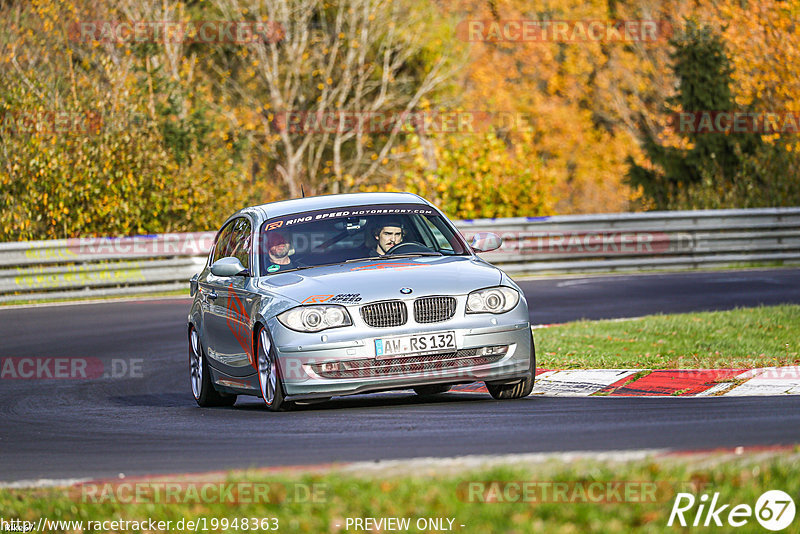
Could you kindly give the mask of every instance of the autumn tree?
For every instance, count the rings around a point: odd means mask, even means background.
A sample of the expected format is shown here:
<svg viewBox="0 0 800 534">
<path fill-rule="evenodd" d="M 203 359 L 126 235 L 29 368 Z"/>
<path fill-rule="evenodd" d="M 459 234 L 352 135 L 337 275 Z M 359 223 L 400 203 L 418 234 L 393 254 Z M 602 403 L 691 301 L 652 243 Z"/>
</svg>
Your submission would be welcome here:
<svg viewBox="0 0 800 534">
<path fill-rule="evenodd" d="M 692 146 L 689 150 L 660 145 L 643 127 L 642 132 L 646 154 L 655 168 L 648 168 L 634 163 L 632 157 L 628 176 L 633 184 L 642 186 L 648 196 L 654 200 L 659 207 L 668 207 L 675 190 L 705 180 L 730 181 L 741 169 L 743 152 L 752 152 L 755 148 L 753 136 L 745 134 L 733 136 L 720 133 L 687 131 L 678 134 L 688 139 Z M 722 41 L 710 28 L 698 25 L 696 21 L 688 20 L 682 35 L 670 43 L 676 48 L 672 56 L 674 73 L 679 82 L 677 95 L 668 100 L 679 112 L 700 113 L 726 112 L 733 109 L 734 103 L 730 87 L 732 70 Z"/>
<path fill-rule="evenodd" d="M 533 144 L 529 134 L 522 134 L 523 143 L 518 143 L 510 150 L 504 141 L 497 136 L 494 129 L 469 133 L 447 134 L 438 133 L 430 136 L 412 135 L 407 145 L 414 157 L 394 188 L 418 194 L 433 201 L 450 216 L 462 219 L 545 215 L 553 212 L 555 174 L 533 155 Z"/>
<path fill-rule="evenodd" d="M 787 186 L 786 173 L 796 167 L 783 149 L 764 141 L 756 131 L 716 131 L 713 127 L 702 127 L 701 117 L 713 117 L 721 113 L 754 111 L 750 107 L 738 105 L 732 88 L 735 71 L 731 64 L 723 37 L 708 25 L 689 18 L 679 36 L 671 43 L 674 48 L 672 55 L 674 76 L 678 81 L 676 94 L 665 102 L 663 113 L 674 116 L 671 127 L 673 139 L 659 140 L 644 126 L 641 130 L 647 162 L 637 164 L 631 157 L 628 177 L 633 184 L 642 186 L 648 198 L 660 209 L 773 205 L 780 205 L 797 199 L 796 187 Z M 687 121 L 677 120 L 678 113 L 692 118 Z M 751 130 L 758 124 L 755 120 L 750 126 Z M 674 142 L 674 136 L 680 137 L 681 142 Z"/>
<path fill-rule="evenodd" d="M 410 190 L 428 196 L 456 217 L 518 216 L 552 213 L 608 212 L 657 207 L 682 208 L 788 205 L 800 203 L 800 142 L 797 134 L 699 135 L 674 129 L 670 121 L 678 111 L 719 110 L 800 113 L 800 32 L 798 3 L 761 0 L 544 0 L 535 4 L 525 0 L 386 1 L 236 0 L 188 2 L 0 0 L 0 240 L 210 229 L 237 207 L 299 195 L 302 185 L 307 194 L 390 189 Z M 663 35 L 654 41 L 464 39 L 457 30 L 465 21 L 584 21 L 651 20 L 679 30 L 687 17 L 710 32 L 683 43 L 683 56 L 672 55 Z M 87 38 L 72 28 L 79 21 L 191 23 L 213 21 L 265 24 L 272 31 L 245 42 L 196 40 Z M 433 131 L 397 119 L 407 111 L 436 115 L 453 111 L 519 118 L 510 124 L 499 121 L 477 132 Z M 56 116 L 78 121 L 66 131 L 51 119 Z M 374 116 L 389 119 L 375 129 Z"/>
<path fill-rule="evenodd" d="M 254 190 L 238 157 L 223 116 L 215 113 L 206 82 L 197 79 L 196 58 L 179 43 L 134 43 L 98 38 L 82 39 L 71 30 L 76 21 L 172 20 L 190 16 L 167 5 L 143 6 L 139 3 L 123 1 L 98 7 L 92 2 L 63 3 L 45 0 L 28 3 L 0 3 L 0 63 L 0 116 L 3 120 L 0 142 L 0 238 L 7 240 L 54 238 L 96 234 L 119 235 L 214 228 L 219 222 L 218 210 L 228 213 L 253 199 Z M 55 124 L 54 117 L 67 119 Z"/>
<path fill-rule="evenodd" d="M 524 118 L 531 140 L 523 139 L 523 128 L 501 128 L 497 133 L 513 154 L 517 144 L 530 143 L 530 150 L 523 151 L 532 166 L 542 165 L 556 179 L 550 191 L 554 198 L 548 203 L 556 213 L 624 211 L 636 207 L 640 193 L 623 182 L 626 156 L 639 153 L 635 118 L 647 101 L 658 98 L 657 88 L 668 87 L 671 80 L 658 80 L 650 55 L 636 52 L 640 48 L 656 57 L 663 42 L 641 43 L 609 42 L 591 39 L 563 40 L 545 37 L 541 39 L 487 39 L 470 42 L 470 62 L 459 74 L 464 108 L 517 114 Z M 448 10 L 459 10 L 462 22 L 477 20 L 502 24 L 508 21 L 602 21 L 614 19 L 658 19 L 664 16 L 660 8 L 644 9 L 639 2 L 617 3 L 616 12 L 607 0 L 551 0 L 535 3 L 522 0 L 500 0 L 493 2 L 463 0 L 448 5 Z"/>
<path fill-rule="evenodd" d="M 277 0 L 265 3 L 253 0 L 220 0 L 217 5 L 225 18 L 235 20 L 251 17 L 271 21 L 279 28 L 279 38 L 263 39 L 253 44 L 245 58 L 244 76 L 228 78 L 223 70 L 223 82 L 241 101 L 262 128 L 256 137 L 265 159 L 284 183 L 290 196 L 299 197 L 302 185 L 310 193 L 346 192 L 367 184 L 381 174 L 392 154 L 391 149 L 404 134 L 402 128 L 391 126 L 392 120 L 415 111 L 422 99 L 451 77 L 453 67 L 448 56 L 426 57 L 426 33 L 421 30 L 424 19 L 403 1 L 345 0 L 322 4 L 314 0 Z M 385 117 L 387 121 L 376 127 L 374 117 Z"/>
</svg>

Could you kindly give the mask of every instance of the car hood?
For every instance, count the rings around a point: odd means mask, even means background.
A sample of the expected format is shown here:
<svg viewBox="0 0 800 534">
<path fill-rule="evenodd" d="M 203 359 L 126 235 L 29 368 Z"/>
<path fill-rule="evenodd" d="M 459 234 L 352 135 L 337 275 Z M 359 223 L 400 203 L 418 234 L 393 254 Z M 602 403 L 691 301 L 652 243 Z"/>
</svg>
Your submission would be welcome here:
<svg viewBox="0 0 800 534">
<path fill-rule="evenodd" d="M 302 303 L 337 301 L 345 304 L 399 298 L 404 298 L 401 289 L 411 289 L 410 296 L 431 295 L 450 295 L 465 294 L 473 290 L 500 284 L 502 275 L 500 270 L 471 256 L 445 257 L 429 257 L 401 258 L 394 260 L 373 260 L 319 267 L 261 277 L 256 284 L 261 288 Z"/>
</svg>

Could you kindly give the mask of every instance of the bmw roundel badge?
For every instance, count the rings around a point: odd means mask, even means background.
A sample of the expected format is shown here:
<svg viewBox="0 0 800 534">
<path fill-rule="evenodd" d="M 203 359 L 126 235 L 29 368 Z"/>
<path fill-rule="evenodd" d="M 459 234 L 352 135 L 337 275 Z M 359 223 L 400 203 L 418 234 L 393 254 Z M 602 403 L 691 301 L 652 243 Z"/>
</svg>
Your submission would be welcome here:
<svg viewBox="0 0 800 534">
<path fill-rule="evenodd" d="M 410 288 L 401 288 L 400 291 L 401 294 L 407 295 L 412 293 L 412 289 Z"/>
</svg>

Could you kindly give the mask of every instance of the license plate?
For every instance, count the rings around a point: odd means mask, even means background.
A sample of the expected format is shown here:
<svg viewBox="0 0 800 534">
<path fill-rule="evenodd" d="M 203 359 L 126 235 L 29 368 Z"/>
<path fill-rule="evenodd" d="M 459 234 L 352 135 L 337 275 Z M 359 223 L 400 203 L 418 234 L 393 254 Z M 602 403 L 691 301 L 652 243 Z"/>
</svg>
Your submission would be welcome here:
<svg viewBox="0 0 800 534">
<path fill-rule="evenodd" d="M 375 340 L 376 358 L 381 359 L 409 355 L 422 355 L 452 352 L 456 350 L 455 334 L 452 332 L 445 332 L 426 334 L 419 334 L 378 339 Z"/>
</svg>

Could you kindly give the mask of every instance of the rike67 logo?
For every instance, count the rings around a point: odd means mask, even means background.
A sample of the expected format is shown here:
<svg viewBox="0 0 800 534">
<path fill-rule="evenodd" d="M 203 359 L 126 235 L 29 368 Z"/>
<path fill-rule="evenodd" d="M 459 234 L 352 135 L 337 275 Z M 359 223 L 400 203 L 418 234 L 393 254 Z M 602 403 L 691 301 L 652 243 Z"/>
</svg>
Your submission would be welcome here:
<svg viewBox="0 0 800 534">
<path fill-rule="evenodd" d="M 702 494 L 698 500 L 691 493 L 678 493 L 675 498 L 667 525 L 672 527 L 676 520 L 680 526 L 707 527 L 712 526 L 721 527 L 725 525 L 732 527 L 740 527 L 746 525 L 754 517 L 762 527 L 771 531 L 780 531 L 786 529 L 793 521 L 796 513 L 795 504 L 791 496 L 780 490 L 770 490 L 762 494 L 756 502 L 754 508 L 747 504 L 740 504 L 733 506 L 719 503 L 719 493 L 715 492 L 710 498 L 708 494 Z"/>
</svg>

